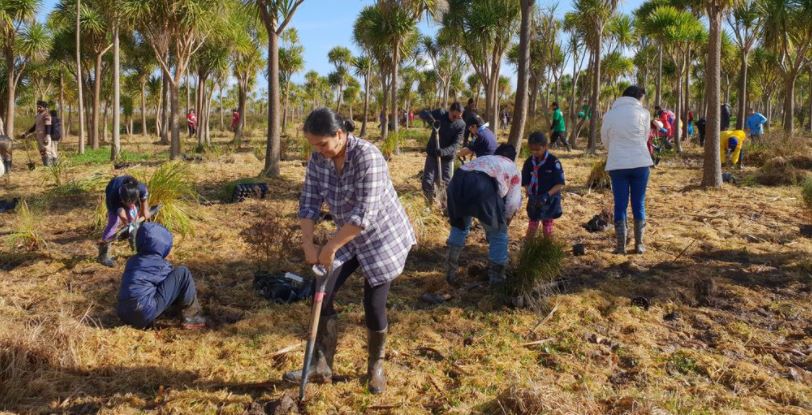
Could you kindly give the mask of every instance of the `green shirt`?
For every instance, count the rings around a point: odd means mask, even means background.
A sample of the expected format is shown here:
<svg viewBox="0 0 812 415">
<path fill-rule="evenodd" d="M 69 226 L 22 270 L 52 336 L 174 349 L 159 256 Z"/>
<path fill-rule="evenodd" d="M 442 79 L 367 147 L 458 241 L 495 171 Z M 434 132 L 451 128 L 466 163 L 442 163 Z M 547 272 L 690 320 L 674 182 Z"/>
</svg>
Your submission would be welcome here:
<svg viewBox="0 0 812 415">
<path fill-rule="evenodd" d="M 565 132 L 566 130 L 565 120 L 561 111 L 560 108 L 556 108 L 553 113 L 552 128 L 552 132 Z"/>
</svg>

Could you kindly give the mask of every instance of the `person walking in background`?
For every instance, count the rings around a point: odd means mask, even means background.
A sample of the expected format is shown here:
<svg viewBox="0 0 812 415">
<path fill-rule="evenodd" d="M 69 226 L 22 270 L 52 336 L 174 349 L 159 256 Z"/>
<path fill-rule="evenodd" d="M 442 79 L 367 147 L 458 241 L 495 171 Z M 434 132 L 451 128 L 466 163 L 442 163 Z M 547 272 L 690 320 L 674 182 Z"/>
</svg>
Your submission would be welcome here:
<svg viewBox="0 0 812 415">
<path fill-rule="evenodd" d="M 730 113 L 730 107 L 728 103 L 721 104 L 720 113 L 720 131 L 724 131 L 729 130 L 731 114 Z"/>
<path fill-rule="evenodd" d="M 746 118 L 745 127 L 751 140 L 756 140 L 761 138 L 763 134 L 763 126 L 769 121 L 764 115 L 759 112 L 753 111 L 755 110 L 751 108 L 748 112 L 748 117 Z"/>
<path fill-rule="evenodd" d="M 555 145 L 559 142 L 566 147 L 568 151 L 572 149 L 566 138 L 566 125 L 564 116 L 557 102 L 553 102 L 552 106 L 553 112 L 551 127 L 550 145 Z"/>
<path fill-rule="evenodd" d="M 22 139 L 30 134 L 34 133 L 37 141 L 42 161 L 44 166 L 49 166 L 54 165 L 57 161 L 58 156 L 54 147 L 52 139 L 52 121 L 50 113 L 48 111 L 48 104 L 44 101 L 36 101 L 37 113 L 34 124 L 29 130 L 22 134 Z"/>
<path fill-rule="evenodd" d="M 466 125 L 462 118 L 463 109 L 459 102 L 453 102 L 448 109 L 425 110 L 420 113 L 420 117 L 430 125 L 436 125 L 439 144 L 439 155 L 436 141 L 429 139 L 426 148 L 427 155 L 424 166 L 422 178 L 422 189 L 427 200 L 433 201 L 435 197 L 435 176 L 439 169 L 442 175 L 441 179 L 446 185 L 451 179 L 453 164 L 459 147 L 462 142 Z M 439 156 L 441 165 L 437 166 Z"/>
<path fill-rule="evenodd" d="M 53 152 L 58 159 L 58 145 L 62 138 L 62 122 L 56 110 L 51 110 L 50 114 L 52 121 L 52 148 Z"/>
<path fill-rule="evenodd" d="M 645 253 L 643 235 L 646 224 L 645 199 L 650 170 L 653 163 L 647 144 L 647 140 L 650 127 L 650 114 L 641 103 L 646 91 L 641 87 L 630 85 L 613 104 L 611 109 L 605 114 L 601 130 L 601 141 L 608 150 L 606 169 L 611 178 L 614 201 L 614 221 L 616 236 L 616 246 L 615 253 L 625 254 L 627 241 L 627 209 L 630 196 L 634 220 L 635 253 Z"/>
<path fill-rule="evenodd" d="M 187 125 L 189 134 L 189 138 L 195 135 L 197 130 L 197 118 L 196 114 L 194 110 L 190 110 L 187 114 Z"/>
<path fill-rule="evenodd" d="M 236 109 L 232 109 L 232 118 L 231 122 L 230 129 L 232 132 L 236 132 L 240 124 L 240 119 L 241 119 L 239 111 L 235 108 Z"/>
<path fill-rule="evenodd" d="M 332 271 L 333 278 L 328 283 L 319 321 L 316 350 L 309 378 L 314 382 L 330 384 L 337 341 L 337 312 L 334 306 L 335 295 L 353 273 L 360 268 L 363 280 L 363 304 L 368 340 L 367 379 L 369 392 L 376 394 L 384 392 L 386 384 L 384 372 L 385 347 L 389 328 L 386 305 L 391 283 L 402 273 L 409 252 L 416 241 L 413 229 L 391 181 L 387 162 L 376 146 L 353 135 L 354 125 L 352 121 L 343 119 L 330 109 L 320 108 L 310 113 L 304 123 L 303 130 L 306 138 L 315 151 L 307 165 L 303 188 L 299 201 L 298 215 L 302 232 L 302 246 L 307 263 L 319 264 Z M 336 232 L 322 247 L 314 244 L 314 228 L 324 204 L 329 208 L 337 228 Z M 301 370 L 284 374 L 285 381 L 299 383 L 302 378 Z"/>
<path fill-rule="evenodd" d="M 704 147 L 706 129 L 706 125 L 707 123 L 706 118 L 702 117 L 697 121 L 696 125 L 699 137 L 700 146 Z"/>
</svg>

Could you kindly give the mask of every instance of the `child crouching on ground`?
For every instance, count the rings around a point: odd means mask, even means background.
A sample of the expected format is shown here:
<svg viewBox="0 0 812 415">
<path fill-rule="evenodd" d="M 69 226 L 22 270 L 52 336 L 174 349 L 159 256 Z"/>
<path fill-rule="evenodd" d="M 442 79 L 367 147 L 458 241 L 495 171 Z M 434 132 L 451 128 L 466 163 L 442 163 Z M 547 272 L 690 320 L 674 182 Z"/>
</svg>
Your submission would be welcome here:
<svg viewBox="0 0 812 415">
<path fill-rule="evenodd" d="M 548 138 L 541 132 L 534 132 L 529 135 L 528 144 L 531 155 L 524 164 L 522 171 L 522 186 L 526 188 L 528 199 L 527 211 L 529 219 L 529 224 L 526 237 L 530 238 L 535 236 L 541 220 L 543 228 L 543 234 L 547 237 L 552 236 L 554 220 L 562 216 L 561 197 L 560 192 L 565 183 L 564 171 L 560 162 L 555 156 L 548 151 Z"/>
<path fill-rule="evenodd" d="M 166 310 L 172 306 L 180 308 L 184 329 L 199 329 L 205 327 L 206 321 L 202 314 L 202 309 L 197 299 L 195 283 L 188 268 L 184 266 L 174 267 L 165 259 L 172 248 L 173 239 L 171 233 L 160 224 L 148 222 L 143 224 L 138 230 L 136 236 L 136 254 L 128 260 L 124 272 L 118 297 L 117 314 L 123 322 L 137 328 L 148 328 Z"/>
<path fill-rule="evenodd" d="M 105 266 L 112 267 L 116 264 L 110 254 L 110 246 L 119 228 L 137 220 L 138 216 L 142 216 L 146 222 L 150 217 L 150 210 L 148 202 L 148 190 L 145 184 L 139 182 L 131 176 L 118 176 L 110 180 L 105 190 L 105 202 L 107 210 L 107 224 L 103 232 L 99 248 L 98 261 Z"/>
</svg>

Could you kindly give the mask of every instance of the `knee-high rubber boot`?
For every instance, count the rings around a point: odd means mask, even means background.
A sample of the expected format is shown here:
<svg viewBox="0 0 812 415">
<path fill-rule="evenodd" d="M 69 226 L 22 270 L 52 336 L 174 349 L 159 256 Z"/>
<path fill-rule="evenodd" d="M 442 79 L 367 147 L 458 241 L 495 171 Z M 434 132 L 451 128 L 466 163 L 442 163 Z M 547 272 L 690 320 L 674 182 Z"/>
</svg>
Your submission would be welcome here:
<svg viewBox="0 0 812 415">
<path fill-rule="evenodd" d="M 489 281 L 489 285 L 493 286 L 497 286 L 505 283 L 506 277 L 506 264 L 498 264 L 494 262 L 490 262 L 488 272 Z"/>
<path fill-rule="evenodd" d="M 187 306 L 181 310 L 182 320 L 182 325 L 184 329 L 192 330 L 205 328 L 207 322 L 205 316 L 204 318 L 202 308 L 196 296 L 195 296 L 194 300 Z"/>
<path fill-rule="evenodd" d="M 451 285 L 456 285 L 459 281 L 457 274 L 459 267 L 459 260 L 463 247 L 452 246 L 449 244 L 446 265 L 446 281 Z"/>
<path fill-rule="evenodd" d="M 614 253 L 619 254 L 626 254 L 627 234 L 626 221 L 625 220 L 621 221 L 616 221 L 615 223 L 616 243 L 616 247 Z"/>
<path fill-rule="evenodd" d="M 381 331 L 368 330 L 368 390 L 373 394 L 380 394 L 384 392 L 386 387 L 386 380 L 384 371 L 385 349 L 386 344 L 387 330 L 385 329 Z"/>
<path fill-rule="evenodd" d="M 6 174 L 7 174 L 11 173 L 12 169 L 12 160 L 4 160 L 3 162 Z"/>
<path fill-rule="evenodd" d="M 114 259 L 110 254 L 110 242 L 103 242 L 98 245 L 99 254 L 98 252 L 98 262 L 108 267 L 114 267 L 115 263 Z"/>
<path fill-rule="evenodd" d="M 319 322 L 315 354 L 309 371 L 308 380 L 314 383 L 332 383 L 332 367 L 337 344 L 337 328 L 336 326 L 337 318 L 336 314 L 331 316 L 322 316 Z M 302 370 L 295 370 L 284 374 L 283 379 L 288 382 L 295 383 L 300 383 L 302 378 Z"/>
<path fill-rule="evenodd" d="M 646 251 L 644 243 L 644 232 L 646 225 L 646 220 L 635 220 L 634 223 L 635 248 L 636 254 L 641 254 Z"/>
</svg>

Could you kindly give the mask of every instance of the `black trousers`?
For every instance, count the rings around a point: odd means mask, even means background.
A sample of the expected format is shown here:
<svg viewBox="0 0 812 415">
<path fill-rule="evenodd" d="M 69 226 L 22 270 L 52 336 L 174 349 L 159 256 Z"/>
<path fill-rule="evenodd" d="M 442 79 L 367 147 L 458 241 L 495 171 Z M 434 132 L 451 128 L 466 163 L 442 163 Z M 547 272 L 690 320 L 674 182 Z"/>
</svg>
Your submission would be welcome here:
<svg viewBox="0 0 812 415">
<path fill-rule="evenodd" d="M 386 314 L 386 304 L 391 283 L 391 281 L 373 288 L 365 277 L 363 295 L 363 301 L 365 316 L 366 327 L 373 331 L 380 331 L 385 330 L 388 326 L 388 322 Z M 326 317 L 338 314 L 334 307 L 334 299 L 337 292 L 348 278 L 352 274 L 361 266 L 355 257 L 342 265 L 338 272 L 337 278 L 330 282 L 327 287 L 327 291 L 321 312 L 321 316 Z"/>
<path fill-rule="evenodd" d="M 438 170 L 437 165 L 437 157 L 427 156 L 424 166 L 423 174 L 421 184 L 424 195 L 429 199 L 433 199 L 435 195 L 435 179 Z M 451 159 L 441 159 L 441 166 L 442 180 L 447 186 L 451 179 L 454 161 L 452 157 Z M 439 196 L 444 197 L 444 194 Z"/>
</svg>

